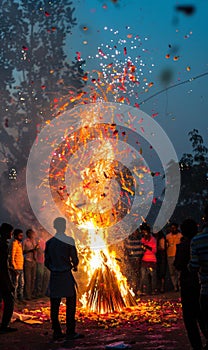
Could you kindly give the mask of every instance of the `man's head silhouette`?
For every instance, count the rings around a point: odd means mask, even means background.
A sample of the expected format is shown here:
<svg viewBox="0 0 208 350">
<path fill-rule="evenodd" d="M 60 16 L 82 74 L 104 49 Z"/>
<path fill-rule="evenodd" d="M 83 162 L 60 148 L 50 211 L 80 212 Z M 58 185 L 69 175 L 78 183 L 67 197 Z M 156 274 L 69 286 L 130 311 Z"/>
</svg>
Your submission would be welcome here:
<svg viewBox="0 0 208 350">
<path fill-rule="evenodd" d="M 66 219 L 62 217 L 58 217 L 54 220 L 53 225 L 54 227 L 58 233 L 64 233 L 66 229 Z"/>
</svg>

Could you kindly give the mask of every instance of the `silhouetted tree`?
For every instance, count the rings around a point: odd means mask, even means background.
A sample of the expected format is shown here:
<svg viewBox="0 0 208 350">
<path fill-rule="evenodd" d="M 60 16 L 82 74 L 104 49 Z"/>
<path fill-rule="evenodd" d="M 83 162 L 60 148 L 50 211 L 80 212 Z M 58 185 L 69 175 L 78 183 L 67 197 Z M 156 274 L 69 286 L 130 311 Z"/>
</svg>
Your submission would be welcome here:
<svg viewBox="0 0 208 350">
<path fill-rule="evenodd" d="M 29 152 L 40 127 L 54 116 L 54 106 L 61 104 L 62 98 L 68 94 L 69 90 L 78 91 L 83 87 L 82 72 L 81 66 L 83 61 L 69 62 L 64 51 L 67 37 L 76 22 L 70 0 L 48 1 L 21 0 L 17 3 L 12 0 L 3 0 L 0 10 L 1 42 L 0 68 L 1 72 L 0 88 L 1 94 L 1 150 L 9 166 L 21 170 L 26 164 Z"/>
<path fill-rule="evenodd" d="M 192 153 L 187 154 L 183 154 L 183 155 L 180 161 L 181 179 L 181 188 L 177 211 L 179 215 L 184 217 L 193 216 L 196 220 L 200 220 L 202 213 L 204 204 L 207 200 L 208 191 L 207 187 L 208 179 L 208 148 L 204 144 L 203 137 L 199 133 L 198 129 L 194 129 L 188 133 L 190 141 L 192 145 Z"/>
<path fill-rule="evenodd" d="M 22 194 L 25 190 L 25 168 L 31 147 L 41 127 L 49 120 L 66 107 L 70 107 L 64 98 L 70 94 L 79 94 L 84 85 L 82 65 L 83 61 L 77 59 L 70 61 L 65 52 L 66 40 L 70 34 L 72 28 L 76 23 L 72 2 L 68 0 L 49 1 L 19 0 L 2 0 L 0 8 L 0 37 L 1 41 L 0 50 L 0 94 L 1 98 L 0 113 L 0 153 L 9 170 L 2 175 L 1 190 L 5 200 L 5 188 L 8 184 L 9 179 L 16 179 L 16 170 L 17 174 L 17 180 L 10 183 L 7 199 L 16 196 L 23 206 L 28 206 L 28 202 Z M 10 207 L 10 200 L 6 205 Z M 18 179 L 21 172 L 21 180 Z M 21 190 L 21 196 L 17 195 Z"/>
<path fill-rule="evenodd" d="M 191 217 L 200 222 L 203 213 L 203 209 L 204 205 L 207 201 L 208 191 L 207 187 L 208 177 L 208 148 L 204 144 L 203 137 L 199 133 L 198 129 L 194 129 L 188 133 L 188 134 L 192 147 L 192 152 L 183 154 L 179 162 L 181 179 L 180 193 L 177 205 L 173 214 L 170 221 L 175 221 L 181 223 L 186 217 Z M 168 171 L 167 172 L 167 177 L 174 164 L 175 163 L 170 162 Z M 170 183 L 174 190 L 175 183 L 174 182 L 174 176 L 170 179 Z"/>
</svg>

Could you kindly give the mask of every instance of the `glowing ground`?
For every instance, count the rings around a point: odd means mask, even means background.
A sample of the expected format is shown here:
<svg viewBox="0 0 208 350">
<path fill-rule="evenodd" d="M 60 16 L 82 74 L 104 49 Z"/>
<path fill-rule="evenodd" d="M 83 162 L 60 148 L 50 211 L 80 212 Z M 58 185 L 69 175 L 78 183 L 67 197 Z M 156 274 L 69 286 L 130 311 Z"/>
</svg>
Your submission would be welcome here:
<svg viewBox="0 0 208 350">
<path fill-rule="evenodd" d="M 85 338 L 79 340 L 62 343 L 53 343 L 51 327 L 49 319 L 49 302 L 47 298 L 31 301 L 27 305 L 15 307 L 14 319 L 17 318 L 13 325 L 18 328 L 18 332 L 9 335 L 0 335 L 0 346 L 2 350 L 36 350 L 57 349 L 61 350 L 68 349 L 84 350 L 105 349 L 106 345 L 118 342 L 123 342 L 130 345 L 132 350 L 147 349 L 185 350 L 190 348 L 184 327 L 182 318 L 179 294 L 171 292 L 161 295 L 150 297 L 145 297 L 138 301 L 138 306 L 131 308 L 127 308 L 119 313 L 100 315 L 93 313 L 88 313 L 81 309 L 77 308 L 77 331 L 85 334 Z M 63 330 L 65 330 L 64 305 L 62 305 L 60 315 L 63 326 Z M 25 322 L 17 320 L 22 317 L 26 318 Z"/>
</svg>

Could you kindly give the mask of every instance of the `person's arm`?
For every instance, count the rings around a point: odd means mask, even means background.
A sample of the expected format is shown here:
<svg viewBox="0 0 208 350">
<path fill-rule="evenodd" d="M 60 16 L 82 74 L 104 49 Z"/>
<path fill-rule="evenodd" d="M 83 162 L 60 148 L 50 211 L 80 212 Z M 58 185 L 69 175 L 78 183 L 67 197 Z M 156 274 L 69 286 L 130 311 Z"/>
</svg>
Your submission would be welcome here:
<svg viewBox="0 0 208 350">
<path fill-rule="evenodd" d="M 159 250 L 164 251 L 165 251 L 166 247 L 166 242 L 164 237 L 163 237 L 159 239 L 159 243 L 158 246 Z"/>
<path fill-rule="evenodd" d="M 13 292 L 14 292 L 14 286 L 12 282 L 11 275 L 9 272 L 8 263 L 9 257 L 8 250 L 8 246 L 5 244 L 3 248 L 0 252 L 0 267 L 4 274 L 4 280 L 6 284 L 8 289 Z"/>
<path fill-rule="evenodd" d="M 155 254 L 157 251 L 157 245 L 156 240 L 152 237 L 149 242 L 149 245 L 147 240 L 146 242 L 142 244 L 144 248 L 149 250 L 153 252 Z"/>
<path fill-rule="evenodd" d="M 45 250 L 45 242 L 42 240 L 38 240 L 36 247 L 36 248 L 40 254 L 43 254 Z"/>
<path fill-rule="evenodd" d="M 48 270 L 52 270 L 50 268 L 50 264 L 49 251 L 49 247 L 48 249 L 49 244 L 47 242 L 46 245 L 44 255 L 45 255 L 44 264 L 48 269 Z"/>
<path fill-rule="evenodd" d="M 73 268 L 74 271 L 77 271 L 77 267 L 79 263 L 78 255 L 77 254 L 77 250 L 75 246 L 76 245 L 72 245 L 71 248 L 71 261 Z"/>
<path fill-rule="evenodd" d="M 188 265 L 188 269 L 191 271 L 199 271 L 200 266 L 199 263 L 199 258 L 197 252 L 197 248 L 195 240 L 193 239 L 191 242 L 191 257 Z"/>
<path fill-rule="evenodd" d="M 155 238 L 153 236 L 151 240 L 152 248 L 152 253 L 155 254 L 156 254 L 157 250 L 157 242 Z"/>
<path fill-rule="evenodd" d="M 169 243 L 170 235 L 171 234 L 167 234 L 165 241 L 166 247 L 167 250 L 170 246 L 170 241 Z"/>
<path fill-rule="evenodd" d="M 26 254 L 31 251 L 30 250 L 28 247 L 27 241 L 23 241 L 23 254 Z"/>
<path fill-rule="evenodd" d="M 0 266 L 1 272 L 4 272 L 4 274 L 9 274 L 8 268 L 9 264 L 9 252 L 8 245 L 5 243 L 3 243 L 1 248 L 3 249 L 0 249 Z M 10 262 L 11 264 L 11 259 Z"/>
<path fill-rule="evenodd" d="M 11 264 L 12 266 L 10 267 L 14 268 L 15 271 L 16 268 L 15 258 L 17 247 L 17 246 L 15 242 L 15 241 L 12 242 L 11 251 Z"/>
<path fill-rule="evenodd" d="M 174 261 L 174 265 L 177 270 L 180 271 L 184 268 L 183 259 L 183 252 L 181 244 L 177 244 L 176 247 L 176 253 Z"/>
<path fill-rule="evenodd" d="M 26 242 L 25 241 L 25 245 L 23 242 L 23 254 L 27 254 L 28 253 L 33 252 L 38 249 L 38 248 L 39 247 L 38 242 L 34 248 L 29 248 Z"/>
<path fill-rule="evenodd" d="M 142 249 L 146 250 L 147 249 L 151 251 L 152 251 L 152 247 L 147 244 L 143 243 L 142 242 L 141 248 L 142 246 Z"/>
<path fill-rule="evenodd" d="M 145 252 L 148 248 L 148 250 L 152 250 L 152 248 L 151 248 L 146 244 L 147 242 L 143 237 L 141 240 L 141 249 Z"/>
</svg>

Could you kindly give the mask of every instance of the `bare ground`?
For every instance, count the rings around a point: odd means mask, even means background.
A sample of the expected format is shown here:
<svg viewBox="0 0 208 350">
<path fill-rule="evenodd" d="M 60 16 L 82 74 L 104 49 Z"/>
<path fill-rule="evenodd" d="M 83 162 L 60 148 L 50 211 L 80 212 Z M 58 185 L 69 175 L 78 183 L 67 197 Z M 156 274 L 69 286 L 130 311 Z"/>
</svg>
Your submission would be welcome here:
<svg viewBox="0 0 208 350">
<path fill-rule="evenodd" d="M 134 308 L 128 308 L 119 313 L 110 314 L 101 316 L 96 314 L 90 314 L 77 308 L 77 332 L 81 332 L 86 336 L 82 339 L 60 343 L 54 343 L 52 340 L 52 334 L 51 325 L 49 319 L 49 301 L 47 298 L 34 300 L 25 305 L 15 305 L 15 311 L 19 314 L 28 314 L 32 315 L 34 320 L 42 321 L 42 324 L 28 324 L 19 320 L 13 321 L 13 326 L 19 329 L 18 331 L 10 334 L 0 334 L 0 350 L 53 350 L 57 349 L 62 350 L 66 349 L 87 350 L 105 349 L 106 345 L 118 342 L 124 342 L 124 344 L 129 344 L 132 350 L 160 349 L 171 350 L 188 350 L 190 347 L 184 327 L 182 318 L 180 300 L 178 293 L 169 292 L 164 294 L 150 297 L 144 297 L 138 300 L 138 306 Z M 62 306 L 61 313 L 61 318 L 63 325 L 63 331 L 65 330 L 64 315 L 65 306 Z"/>
</svg>

